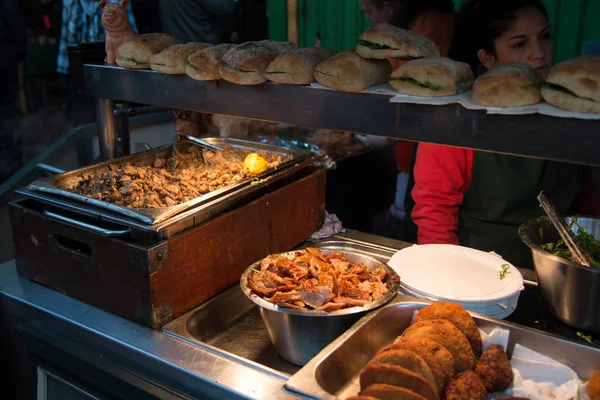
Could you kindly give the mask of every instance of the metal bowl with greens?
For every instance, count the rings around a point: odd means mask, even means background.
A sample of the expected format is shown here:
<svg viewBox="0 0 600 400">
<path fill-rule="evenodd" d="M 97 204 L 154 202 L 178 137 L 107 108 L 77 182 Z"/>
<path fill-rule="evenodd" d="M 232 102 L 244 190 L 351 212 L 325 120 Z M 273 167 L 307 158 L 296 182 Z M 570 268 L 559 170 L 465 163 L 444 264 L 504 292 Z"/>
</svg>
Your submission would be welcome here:
<svg viewBox="0 0 600 400">
<path fill-rule="evenodd" d="M 596 268 L 600 269 L 600 243 L 591 233 L 587 232 L 585 226 L 579 223 L 579 217 L 573 216 L 568 224 L 575 235 L 575 240 L 582 250 L 590 255 L 590 266 Z M 540 248 L 559 257 L 567 260 L 574 261 L 571 252 L 562 239 L 546 242 L 544 240 L 543 232 L 540 228 L 540 236 L 543 244 L 538 245 Z"/>
</svg>

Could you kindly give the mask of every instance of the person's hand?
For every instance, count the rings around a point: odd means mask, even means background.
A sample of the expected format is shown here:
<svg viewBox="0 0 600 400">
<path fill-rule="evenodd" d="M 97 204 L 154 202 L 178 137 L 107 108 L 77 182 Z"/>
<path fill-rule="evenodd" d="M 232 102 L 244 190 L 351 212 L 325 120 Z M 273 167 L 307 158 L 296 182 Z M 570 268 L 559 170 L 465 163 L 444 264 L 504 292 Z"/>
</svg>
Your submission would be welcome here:
<svg viewBox="0 0 600 400">
<path fill-rule="evenodd" d="M 239 43 L 239 36 L 238 32 L 232 32 L 230 38 L 231 43 Z"/>
</svg>

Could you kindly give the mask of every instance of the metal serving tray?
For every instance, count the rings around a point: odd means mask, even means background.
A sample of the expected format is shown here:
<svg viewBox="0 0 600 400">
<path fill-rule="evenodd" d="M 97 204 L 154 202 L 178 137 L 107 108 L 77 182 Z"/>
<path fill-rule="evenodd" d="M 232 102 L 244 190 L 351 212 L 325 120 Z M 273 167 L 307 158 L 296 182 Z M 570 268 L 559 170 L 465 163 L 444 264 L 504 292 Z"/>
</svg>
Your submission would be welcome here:
<svg viewBox="0 0 600 400">
<path fill-rule="evenodd" d="M 387 306 L 376 312 L 367 315 L 360 320 L 349 330 L 328 346 L 287 381 L 285 388 L 310 398 L 325 399 L 345 398 L 359 393 L 359 374 L 368 361 L 382 348 L 390 343 L 410 325 L 414 311 L 425 307 L 428 303 L 414 302 L 403 302 Z M 510 331 L 509 343 L 507 351 L 510 356 L 516 343 L 548 356 L 572 368 L 583 381 L 588 380 L 599 365 L 600 349 L 597 349 L 567 341 L 557 336 L 480 315 L 474 314 L 474 318 L 480 328 L 487 332 L 495 328 L 503 328 Z"/>
<path fill-rule="evenodd" d="M 140 221 L 146 224 L 151 225 L 164 221 L 170 217 L 190 208 L 209 202 L 251 184 L 253 180 L 259 182 L 278 171 L 283 170 L 302 160 L 310 157 L 311 153 L 249 141 L 227 138 L 202 138 L 208 143 L 219 146 L 228 145 L 236 149 L 243 149 L 253 151 L 265 151 L 285 156 L 292 156 L 292 159 L 262 173 L 211 192 L 192 200 L 172 207 L 152 208 L 130 208 L 117 205 L 74 193 L 64 189 L 67 182 L 80 181 L 82 174 L 88 174 L 107 169 L 110 164 L 120 164 L 129 163 L 133 165 L 142 166 L 152 165 L 156 157 L 168 157 L 171 153 L 171 145 L 104 162 L 33 182 L 29 185 L 28 189 L 52 194 L 120 214 Z M 191 141 L 181 140 L 181 144 L 196 145 Z"/>
<path fill-rule="evenodd" d="M 137 242 L 149 244 L 156 243 L 181 232 L 199 225 L 209 220 L 305 176 L 318 168 L 319 156 L 311 156 L 294 164 L 282 170 L 278 169 L 266 180 L 258 184 L 245 185 L 216 198 L 211 199 L 181 212 L 163 221 L 150 225 L 133 218 L 115 212 L 109 209 L 96 207 L 89 203 L 84 203 L 52 193 L 34 190 L 30 188 L 23 188 L 16 191 L 20 195 L 42 204 L 44 214 L 51 213 L 50 218 L 60 219 L 63 215 L 85 229 L 100 232 L 105 236 L 125 236 Z"/>
<path fill-rule="evenodd" d="M 288 362 L 278 355 L 271 342 L 257 306 L 244 295 L 238 283 L 192 310 L 163 326 L 161 331 L 192 343 L 198 346 L 216 348 L 243 363 L 249 364 L 270 374 L 286 379 L 299 370 L 299 367 Z M 323 250 L 338 251 L 348 251 L 369 256 L 385 263 L 394 254 L 395 250 L 377 246 L 340 239 L 327 239 L 322 241 L 307 243 L 300 247 L 316 247 Z"/>
</svg>

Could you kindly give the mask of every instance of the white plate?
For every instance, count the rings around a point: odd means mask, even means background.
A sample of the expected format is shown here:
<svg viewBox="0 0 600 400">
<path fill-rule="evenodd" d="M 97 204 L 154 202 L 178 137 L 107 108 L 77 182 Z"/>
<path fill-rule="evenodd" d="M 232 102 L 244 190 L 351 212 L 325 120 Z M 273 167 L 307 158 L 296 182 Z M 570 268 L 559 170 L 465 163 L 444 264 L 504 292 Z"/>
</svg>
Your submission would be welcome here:
<svg viewBox="0 0 600 400">
<path fill-rule="evenodd" d="M 413 292 L 423 294 L 430 298 L 436 298 L 452 300 L 460 302 L 504 302 L 513 296 L 523 288 L 523 278 L 518 269 L 496 255 L 460 246 L 439 244 L 431 245 L 417 245 L 401 250 L 391 257 L 388 263 L 399 275 L 403 284 Z M 508 272 L 500 279 L 503 264 Z"/>
</svg>

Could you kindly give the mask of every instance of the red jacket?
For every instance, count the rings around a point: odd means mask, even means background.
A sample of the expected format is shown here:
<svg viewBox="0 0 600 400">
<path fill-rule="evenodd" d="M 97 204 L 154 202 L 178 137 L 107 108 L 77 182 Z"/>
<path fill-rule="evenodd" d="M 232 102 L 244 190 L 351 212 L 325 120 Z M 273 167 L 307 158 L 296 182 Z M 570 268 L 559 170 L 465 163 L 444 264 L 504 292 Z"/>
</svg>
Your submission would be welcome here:
<svg viewBox="0 0 600 400">
<path fill-rule="evenodd" d="M 409 30 L 422 35 L 426 37 L 435 43 L 440 53 L 440 55 L 446 57 L 450 47 L 454 29 L 455 15 L 451 13 L 441 13 L 437 11 L 427 10 L 420 13 L 410 25 Z M 395 153 L 398 166 L 404 172 L 410 172 L 413 153 L 416 143 L 408 141 L 398 141 L 395 146 Z M 390 59 L 389 60 L 394 70 L 405 63 L 405 61 Z"/>
<path fill-rule="evenodd" d="M 412 218 L 418 229 L 418 244 L 440 243 L 451 244 L 458 244 L 458 214 L 463 201 L 464 195 L 469 186 L 471 179 L 475 151 L 471 150 L 425 143 L 421 143 L 417 150 L 417 157 L 414 170 L 415 184 L 412 193 L 415 204 L 412 213 Z M 586 169 L 578 208 L 580 214 L 595 216 L 600 215 L 600 205 L 591 176 Z"/>
</svg>

